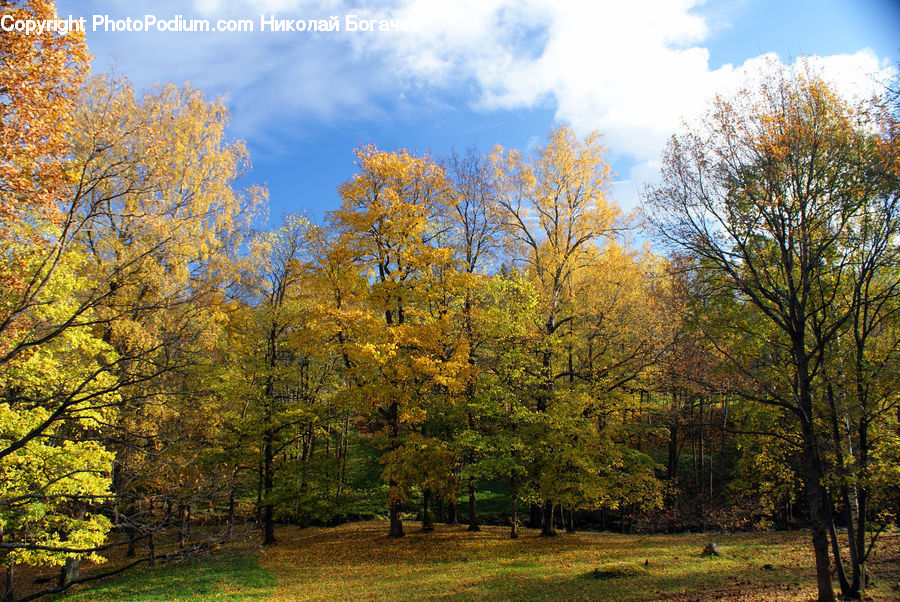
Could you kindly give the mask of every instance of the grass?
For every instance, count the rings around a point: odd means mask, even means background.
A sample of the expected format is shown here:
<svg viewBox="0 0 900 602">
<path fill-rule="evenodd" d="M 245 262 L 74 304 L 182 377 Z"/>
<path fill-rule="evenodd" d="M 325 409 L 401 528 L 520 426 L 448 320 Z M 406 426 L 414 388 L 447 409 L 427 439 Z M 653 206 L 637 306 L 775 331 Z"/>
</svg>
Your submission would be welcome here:
<svg viewBox="0 0 900 602">
<path fill-rule="evenodd" d="M 707 535 L 628 536 L 603 533 L 562 534 L 549 540 L 537 537 L 536 532 L 523 529 L 519 540 L 509 540 L 507 528 L 485 527 L 478 533 L 467 533 L 464 527 L 439 526 L 433 534 L 418 533 L 418 523 L 406 523 L 407 537 L 397 540 L 388 539 L 386 522 L 375 521 L 330 528 L 283 528 L 278 531 L 278 544 L 265 550 L 230 555 L 197 563 L 148 568 L 75 590 L 74 600 L 162 600 L 253 599 L 284 600 L 324 599 L 459 600 L 490 599 L 552 600 L 641 600 L 658 599 L 807 600 L 815 598 L 813 565 L 808 534 L 802 532 Z M 900 594 L 900 534 L 888 534 L 871 566 L 876 585 L 867 592 L 876 600 L 895 600 Z M 722 556 L 704 558 L 699 555 L 707 542 L 716 541 Z"/>
<path fill-rule="evenodd" d="M 143 567 L 100 582 L 93 586 L 70 590 L 64 597 L 68 600 L 94 601 L 99 600 L 131 601 L 190 600 L 265 600 L 274 595 L 278 581 L 270 571 L 259 566 L 257 553 L 229 553 L 201 561 L 180 562 L 156 567 Z"/>
</svg>

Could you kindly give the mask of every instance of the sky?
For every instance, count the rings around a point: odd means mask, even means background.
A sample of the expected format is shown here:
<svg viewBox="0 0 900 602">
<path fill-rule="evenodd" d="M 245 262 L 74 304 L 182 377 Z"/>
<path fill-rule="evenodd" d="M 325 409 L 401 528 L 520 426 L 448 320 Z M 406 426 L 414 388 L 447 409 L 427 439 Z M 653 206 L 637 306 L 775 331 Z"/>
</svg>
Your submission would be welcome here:
<svg viewBox="0 0 900 602">
<path fill-rule="evenodd" d="M 670 136 L 703 112 L 713 94 L 733 91 L 771 60 L 789 66 L 804 57 L 843 93 L 851 96 L 875 93 L 900 65 L 900 2 L 889 0 L 400 0 L 373 2 L 330 0 L 56 0 L 59 16 L 85 17 L 93 73 L 111 71 L 127 77 L 138 90 L 166 80 L 201 88 L 210 99 L 222 97 L 231 111 L 230 137 L 245 139 L 254 165 L 240 184 L 267 184 L 270 197 L 269 227 L 278 224 L 284 213 L 302 213 L 317 221 L 340 203 L 336 187 L 355 173 L 353 149 L 371 143 L 384 150 L 403 149 L 440 156 L 472 147 L 487 153 L 496 145 L 526 151 L 544 143 L 548 129 L 567 122 L 580 136 L 598 129 L 604 136 L 615 178 L 609 195 L 626 210 L 639 204 L 641 190 L 657 178 L 660 154 Z M 145 20 L 145 14 L 164 22 L 175 18 L 209 20 L 244 19 L 253 22 L 254 32 L 182 32 L 94 30 L 94 18 Z M 338 17 L 339 31 L 261 31 L 262 21 L 326 19 Z M 398 26 L 392 31 L 348 31 L 364 19 L 393 20 Z"/>
</svg>

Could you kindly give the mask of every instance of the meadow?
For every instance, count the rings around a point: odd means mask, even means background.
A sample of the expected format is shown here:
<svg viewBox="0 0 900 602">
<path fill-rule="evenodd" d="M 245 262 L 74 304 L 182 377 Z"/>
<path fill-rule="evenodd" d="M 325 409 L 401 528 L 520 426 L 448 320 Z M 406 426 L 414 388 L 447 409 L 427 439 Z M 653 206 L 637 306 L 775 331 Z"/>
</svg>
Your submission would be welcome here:
<svg viewBox="0 0 900 602">
<path fill-rule="evenodd" d="M 523 530 L 519 540 L 510 540 L 506 528 L 487 526 L 477 533 L 467 533 L 465 526 L 438 525 L 435 533 L 418 533 L 418 523 L 408 522 L 408 536 L 399 540 L 387 538 L 387 522 L 371 521 L 330 528 L 280 527 L 275 545 L 264 548 L 248 545 L 227 549 L 201 560 L 136 569 L 110 579 L 76 587 L 66 593 L 66 599 L 90 601 L 113 600 L 261 600 L 381 599 L 402 600 L 442 599 L 595 600 L 808 600 L 816 598 L 815 573 L 807 531 L 719 534 L 639 535 L 582 532 L 541 539 L 535 531 Z M 870 566 L 873 580 L 866 599 L 895 600 L 900 594 L 900 533 L 885 534 Z M 720 556 L 701 557 L 704 546 L 711 541 L 719 546 Z"/>
</svg>

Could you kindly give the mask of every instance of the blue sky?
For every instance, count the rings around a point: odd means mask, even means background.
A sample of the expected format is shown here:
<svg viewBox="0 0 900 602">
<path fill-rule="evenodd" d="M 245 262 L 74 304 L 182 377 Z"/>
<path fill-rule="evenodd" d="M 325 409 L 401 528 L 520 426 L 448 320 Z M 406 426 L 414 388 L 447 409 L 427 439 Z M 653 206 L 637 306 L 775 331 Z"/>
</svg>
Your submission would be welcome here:
<svg viewBox="0 0 900 602">
<path fill-rule="evenodd" d="M 140 89 L 158 81 L 190 82 L 211 97 L 224 96 L 232 114 L 231 136 L 246 139 L 254 166 L 246 181 L 267 184 L 270 192 L 270 223 L 276 224 L 284 212 L 302 212 L 316 219 L 339 204 L 336 187 L 354 174 L 353 148 L 369 142 L 388 150 L 401 147 L 439 155 L 473 146 L 486 153 L 496 144 L 525 149 L 541 144 L 549 127 L 565 121 L 581 134 L 597 129 L 604 133 L 616 179 L 610 195 L 626 208 L 636 205 L 641 187 L 654 179 L 662 146 L 683 120 L 700 114 L 712 93 L 729 91 L 758 69 L 765 56 L 788 64 L 802 55 L 815 55 L 814 65 L 847 94 L 865 94 L 878 88 L 876 80 L 891 75 L 900 60 L 900 3 L 893 0 L 709 0 L 580 1 L 568 0 L 399 0 L 351 3 L 340 0 L 209 0 L 144 2 L 129 0 L 57 0 L 59 15 L 86 16 L 94 73 L 114 69 Z M 163 18 L 252 19 L 258 31 L 251 33 L 104 32 L 91 30 L 92 15 L 142 19 L 146 13 Z M 258 32 L 261 14 L 286 19 L 339 17 L 344 30 L 346 14 L 404 19 L 419 26 L 416 32 Z"/>
</svg>

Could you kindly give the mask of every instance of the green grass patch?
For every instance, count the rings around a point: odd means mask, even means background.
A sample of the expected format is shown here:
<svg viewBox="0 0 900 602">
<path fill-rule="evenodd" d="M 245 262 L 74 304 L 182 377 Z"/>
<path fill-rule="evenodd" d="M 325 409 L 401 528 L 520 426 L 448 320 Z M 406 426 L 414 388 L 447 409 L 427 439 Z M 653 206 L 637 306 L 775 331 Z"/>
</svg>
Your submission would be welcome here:
<svg viewBox="0 0 900 602">
<path fill-rule="evenodd" d="M 179 562 L 155 567 L 142 567 L 94 584 L 77 586 L 63 594 L 66 600 L 96 601 L 101 600 L 129 601 L 146 600 L 250 600 L 269 599 L 276 591 L 277 579 L 271 572 L 259 565 L 257 553 L 247 552 L 243 553 L 231 553 L 203 560 Z"/>
</svg>

